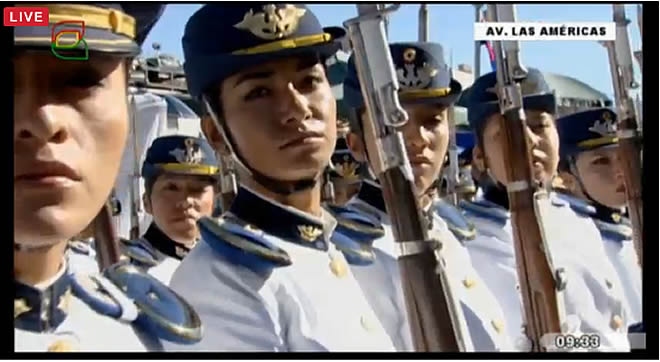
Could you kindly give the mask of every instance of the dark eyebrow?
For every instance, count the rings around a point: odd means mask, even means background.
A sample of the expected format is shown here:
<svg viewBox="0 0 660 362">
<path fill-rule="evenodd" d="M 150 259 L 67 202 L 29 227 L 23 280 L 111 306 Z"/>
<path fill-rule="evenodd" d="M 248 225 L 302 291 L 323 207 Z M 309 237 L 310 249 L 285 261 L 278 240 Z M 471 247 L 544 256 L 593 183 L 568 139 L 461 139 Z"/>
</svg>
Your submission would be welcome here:
<svg viewBox="0 0 660 362">
<path fill-rule="evenodd" d="M 271 77 L 274 73 L 274 71 L 256 71 L 258 72 L 253 72 L 244 74 L 239 77 L 235 83 L 234 87 L 236 87 L 241 83 L 248 80 L 259 79 L 263 79 Z"/>
<path fill-rule="evenodd" d="M 320 61 L 317 56 L 308 56 L 306 57 L 300 58 L 296 70 L 297 71 L 305 70 L 313 67 L 320 63 Z"/>
</svg>

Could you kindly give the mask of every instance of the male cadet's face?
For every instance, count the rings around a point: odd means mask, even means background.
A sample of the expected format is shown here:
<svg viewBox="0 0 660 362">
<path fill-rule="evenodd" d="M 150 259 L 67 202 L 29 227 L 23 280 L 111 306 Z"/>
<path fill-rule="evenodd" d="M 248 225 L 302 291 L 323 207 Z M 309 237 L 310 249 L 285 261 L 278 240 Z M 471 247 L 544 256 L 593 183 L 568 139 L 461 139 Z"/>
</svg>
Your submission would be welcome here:
<svg viewBox="0 0 660 362">
<path fill-rule="evenodd" d="M 251 167 L 270 177 L 286 181 L 292 181 L 317 176 L 329 162 L 336 140 L 336 103 L 323 67 L 316 58 L 299 58 L 295 57 L 271 62 L 247 69 L 226 79 L 221 85 L 221 101 L 227 125 L 242 155 Z"/>
<path fill-rule="evenodd" d="M 117 175 L 127 134 L 128 116 L 124 59 L 90 57 L 88 61 L 61 61 L 49 53 L 24 53 L 14 57 L 14 222 L 15 241 L 36 246 L 52 244 L 70 238 L 85 228 L 93 219 L 109 196 Z"/>
<path fill-rule="evenodd" d="M 161 231 L 173 240 L 184 243 L 195 240 L 199 234 L 196 223 L 199 218 L 212 215 L 215 193 L 212 179 L 194 176 L 173 175 L 165 174 L 158 177 L 154 183 L 149 199 L 145 206 L 146 210 L 152 215 L 154 221 Z"/>
<path fill-rule="evenodd" d="M 596 201 L 606 206 L 613 208 L 618 208 L 624 206 L 626 201 L 624 180 L 622 171 L 620 166 L 616 148 L 601 148 L 582 152 L 576 158 L 576 167 L 583 185 L 587 194 Z"/>
<path fill-rule="evenodd" d="M 546 183 L 551 181 L 556 172 L 559 160 L 559 138 L 555 123 L 551 114 L 544 112 L 532 110 L 525 110 L 527 121 L 526 136 L 529 141 L 533 167 L 533 175 L 535 180 Z M 501 183 L 506 183 L 506 165 L 509 161 L 504 159 L 503 150 L 505 140 L 504 130 L 502 126 L 503 116 L 499 114 L 494 114 L 487 120 L 483 132 L 483 142 L 485 157 L 487 164 L 496 180 Z"/>
<path fill-rule="evenodd" d="M 447 108 L 442 106 L 423 104 L 403 104 L 410 120 L 400 130 L 403 135 L 407 152 L 413 171 L 416 189 L 421 193 L 427 191 L 439 176 L 443 165 L 448 146 L 449 136 L 447 113 Z M 366 111 L 360 115 L 365 119 L 369 117 Z"/>
</svg>

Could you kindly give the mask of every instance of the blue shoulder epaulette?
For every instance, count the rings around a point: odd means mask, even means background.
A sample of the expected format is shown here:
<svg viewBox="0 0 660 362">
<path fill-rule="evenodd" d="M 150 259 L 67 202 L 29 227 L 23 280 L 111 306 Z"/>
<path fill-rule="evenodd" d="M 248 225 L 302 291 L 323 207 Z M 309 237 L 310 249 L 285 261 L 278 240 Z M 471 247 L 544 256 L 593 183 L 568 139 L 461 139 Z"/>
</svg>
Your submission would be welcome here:
<svg viewBox="0 0 660 362">
<path fill-rule="evenodd" d="M 575 213 L 582 216 L 592 218 L 596 215 L 596 211 L 595 207 L 588 202 L 584 200 L 577 198 L 573 196 L 562 193 L 553 193 L 554 198 L 561 200 L 568 204 Z"/>
<path fill-rule="evenodd" d="M 475 201 L 471 201 L 461 200 L 458 207 L 465 212 L 467 216 L 471 215 L 478 217 L 485 218 L 494 221 L 503 225 L 510 219 L 510 212 L 504 208 L 494 203 L 484 199 L 480 199 Z"/>
<path fill-rule="evenodd" d="M 338 250 L 342 251 L 348 263 L 356 265 L 366 265 L 370 264 L 375 260 L 375 256 L 373 252 L 373 241 L 384 236 L 385 232 L 384 228 L 380 221 L 373 216 L 348 206 L 343 206 L 327 205 L 328 211 L 334 216 L 337 221 L 337 226 L 331 240 L 335 245 Z"/>
<path fill-rule="evenodd" d="M 557 197 L 568 203 L 574 212 L 581 216 L 591 218 L 604 239 L 620 242 L 628 240 L 632 240 L 633 234 L 632 228 L 624 223 L 616 224 L 604 221 L 597 218 L 597 209 L 587 201 L 569 195 L 558 193 Z"/>
<path fill-rule="evenodd" d="M 462 212 L 461 210 L 451 204 L 446 202 L 443 200 L 436 200 L 432 207 L 436 214 L 446 222 L 449 229 L 456 237 L 461 242 L 472 240 L 476 237 L 476 229 L 473 223 L 468 220 Z"/>
<path fill-rule="evenodd" d="M 103 276 L 74 273 L 70 275 L 72 293 L 99 314 L 130 323 L 150 336 L 158 339 L 185 344 L 195 343 L 201 341 L 201 323 L 198 315 L 188 303 L 166 286 L 154 278 L 130 264 L 121 262 L 106 269 Z"/>
<path fill-rule="evenodd" d="M 118 263 L 104 270 L 104 277 L 110 281 L 129 298 L 132 300 L 137 309 L 137 315 L 133 322 L 138 328 L 159 339 L 182 344 L 190 344 L 199 342 L 202 337 L 202 325 L 199 316 L 187 302 L 164 284 L 145 272 L 128 263 Z"/>
<path fill-rule="evenodd" d="M 122 249 L 122 254 L 129 258 L 132 264 L 142 268 L 147 269 L 158 265 L 162 260 L 158 257 L 159 253 L 144 240 L 142 239 L 135 239 L 131 240 L 120 238 L 120 242 Z"/>
<path fill-rule="evenodd" d="M 621 224 L 616 224 L 610 223 L 594 218 L 593 220 L 601 235 L 605 239 L 620 242 L 628 241 L 632 241 L 633 235 L 633 229 L 629 225 Z"/>
<path fill-rule="evenodd" d="M 218 218 L 203 217 L 198 222 L 202 239 L 214 250 L 224 256 L 231 262 L 242 265 L 259 272 L 266 272 L 274 268 L 291 265 L 291 259 L 285 251 L 267 240 L 260 231 L 254 229 L 248 225 L 244 225 L 240 220 L 229 215 Z"/>
</svg>

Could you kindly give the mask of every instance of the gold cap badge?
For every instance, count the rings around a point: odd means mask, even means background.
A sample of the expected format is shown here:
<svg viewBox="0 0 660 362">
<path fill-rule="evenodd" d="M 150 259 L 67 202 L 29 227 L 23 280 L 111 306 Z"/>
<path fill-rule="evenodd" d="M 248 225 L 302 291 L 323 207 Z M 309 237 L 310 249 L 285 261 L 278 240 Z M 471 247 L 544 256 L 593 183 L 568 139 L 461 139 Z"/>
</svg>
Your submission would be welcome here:
<svg viewBox="0 0 660 362">
<path fill-rule="evenodd" d="M 179 163 L 192 164 L 198 164 L 202 162 L 203 155 L 199 146 L 193 138 L 189 138 L 184 141 L 185 146 L 185 150 L 178 148 L 174 150 L 170 151 L 170 155 L 174 156 Z"/>
<path fill-rule="evenodd" d="M 255 14 L 251 8 L 244 16 L 242 21 L 233 26 L 239 29 L 247 30 L 257 37 L 268 40 L 280 39 L 288 36 L 296 32 L 301 19 L 307 11 L 290 4 L 286 4 L 283 8 L 278 8 L 273 4 L 263 5 L 263 12 Z"/>
</svg>

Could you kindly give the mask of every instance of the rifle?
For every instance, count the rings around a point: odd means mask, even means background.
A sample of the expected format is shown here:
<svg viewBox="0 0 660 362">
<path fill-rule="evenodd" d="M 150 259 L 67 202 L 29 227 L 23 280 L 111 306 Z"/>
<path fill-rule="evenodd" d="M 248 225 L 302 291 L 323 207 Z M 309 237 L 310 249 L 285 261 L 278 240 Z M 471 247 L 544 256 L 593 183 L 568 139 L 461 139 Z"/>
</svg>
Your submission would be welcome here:
<svg viewBox="0 0 660 362">
<path fill-rule="evenodd" d="M 419 32 L 418 37 L 420 42 L 429 42 L 429 15 L 428 8 L 426 4 L 421 4 L 419 11 L 419 21 L 418 19 Z"/>
<path fill-rule="evenodd" d="M 637 7 L 637 18 L 638 26 L 640 34 L 640 40 L 644 41 L 643 40 L 643 13 L 642 4 L 638 4 Z M 640 67 L 640 71 L 644 72 L 643 71 L 642 60 L 643 59 L 642 54 L 642 47 L 640 44 L 640 50 L 639 50 L 634 53 L 636 60 L 637 60 Z"/>
<path fill-rule="evenodd" d="M 139 161 L 140 157 L 138 153 L 138 140 L 136 119 L 137 109 L 135 99 L 136 94 L 132 94 L 130 97 L 130 118 L 133 140 L 133 174 L 131 178 L 130 192 L 131 202 L 130 214 L 131 225 L 129 237 L 134 240 L 140 237 L 139 222 L 139 214 L 141 202 L 139 189 L 140 181 L 140 168 Z"/>
<path fill-rule="evenodd" d="M 97 260 L 100 270 L 103 271 L 108 267 L 120 261 L 121 252 L 120 252 L 115 228 L 113 224 L 112 208 L 108 200 L 103 206 L 93 221 L 94 237 L 94 243 L 97 256 Z"/>
<path fill-rule="evenodd" d="M 624 175 L 625 190 L 629 215 L 633 228 L 633 239 L 640 265 L 643 265 L 643 207 L 641 173 L 641 148 L 634 102 L 629 90 L 639 87 L 634 79 L 632 55 L 627 29 L 628 21 L 625 16 L 625 9 L 623 5 L 613 5 L 613 18 L 616 25 L 616 40 L 603 43 L 607 49 L 617 109 L 618 127 L 617 135 L 619 142 L 617 150 Z"/>
<path fill-rule="evenodd" d="M 481 73 L 481 51 L 482 41 L 474 41 L 474 78 L 475 80 L 480 77 Z M 483 4 L 472 4 L 475 8 L 475 23 L 478 23 L 482 21 L 481 10 Z"/>
<path fill-rule="evenodd" d="M 448 121 L 449 137 L 448 150 L 449 162 L 447 176 L 447 193 L 450 197 L 450 202 L 455 206 L 459 204 L 459 199 L 457 187 L 460 182 L 460 170 L 458 156 L 455 115 L 455 109 L 453 103 L 448 109 Z M 453 53 L 450 57 L 450 77 L 453 78 Z"/>
<path fill-rule="evenodd" d="M 507 188 L 510 203 L 511 217 L 518 276 L 524 309 L 525 331 L 532 344 L 532 350 L 537 352 L 547 349 L 543 336 L 560 332 L 560 310 L 556 290 L 562 290 L 561 275 L 557 275 L 557 282 L 554 278 L 552 264 L 540 222 L 542 218 L 537 215 L 537 204 L 547 200 L 547 193 L 533 178 L 531 157 L 525 135 L 527 126 L 522 100 L 521 88 L 519 82 L 526 77 L 527 71 L 521 64 L 519 56 L 519 45 L 517 41 L 494 41 L 497 82 L 496 88 L 499 101 L 500 111 L 503 116 L 504 144 L 503 155 L 506 160 Z M 487 5 L 487 14 L 490 22 L 516 22 L 515 8 L 510 5 Z"/>
<path fill-rule="evenodd" d="M 416 351 L 465 351 L 467 341 L 464 336 L 464 322 L 451 293 L 443 262 L 439 262 L 438 251 L 441 242 L 429 239 L 427 221 L 422 214 L 416 195 L 412 171 L 401 132 L 396 130 L 407 122 L 408 116 L 400 104 L 397 93 L 399 87 L 386 37 L 384 19 L 387 14 L 399 8 L 397 4 L 380 10 L 378 5 L 357 5 L 358 17 L 345 22 L 354 50 L 356 67 L 370 122 L 363 122 L 364 138 L 372 169 L 378 176 L 395 238 L 400 247 L 401 255 L 398 259 L 408 318 Z"/>
</svg>

